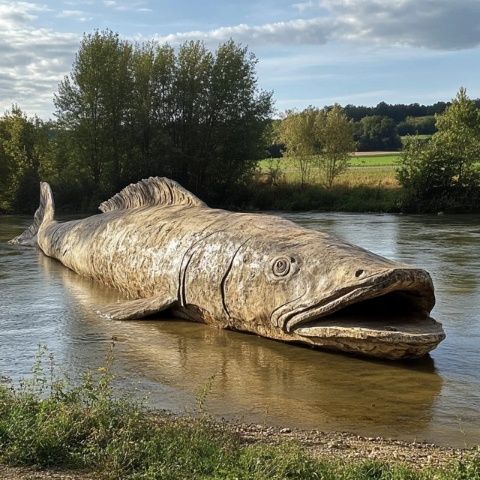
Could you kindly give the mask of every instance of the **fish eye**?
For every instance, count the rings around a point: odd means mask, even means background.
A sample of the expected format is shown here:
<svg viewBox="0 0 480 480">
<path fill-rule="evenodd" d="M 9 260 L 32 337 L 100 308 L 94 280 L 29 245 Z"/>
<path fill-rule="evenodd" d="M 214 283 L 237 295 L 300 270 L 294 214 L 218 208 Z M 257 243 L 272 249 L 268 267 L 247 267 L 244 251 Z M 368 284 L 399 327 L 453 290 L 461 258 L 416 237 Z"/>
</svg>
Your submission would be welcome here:
<svg viewBox="0 0 480 480">
<path fill-rule="evenodd" d="M 287 257 L 279 257 L 273 260 L 272 269 L 274 275 L 278 277 L 283 277 L 287 275 L 290 271 L 291 267 L 292 259 L 291 259 Z"/>
</svg>

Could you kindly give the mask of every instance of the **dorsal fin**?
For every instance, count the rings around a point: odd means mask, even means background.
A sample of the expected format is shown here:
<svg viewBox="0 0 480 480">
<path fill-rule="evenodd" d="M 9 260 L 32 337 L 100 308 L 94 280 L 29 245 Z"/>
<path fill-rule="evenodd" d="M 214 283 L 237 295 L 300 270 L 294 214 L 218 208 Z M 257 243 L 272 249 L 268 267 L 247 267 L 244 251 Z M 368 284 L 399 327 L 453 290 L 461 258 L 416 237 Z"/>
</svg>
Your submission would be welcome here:
<svg viewBox="0 0 480 480">
<path fill-rule="evenodd" d="M 175 181 L 164 177 L 152 177 L 142 180 L 135 184 L 131 184 L 126 187 L 108 200 L 101 203 L 98 209 L 104 213 L 114 210 L 129 209 L 144 206 L 151 206 L 160 205 L 171 206 L 175 205 L 196 206 L 206 206 L 206 204 L 199 199 L 193 194 L 184 188 Z"/>
</svg>

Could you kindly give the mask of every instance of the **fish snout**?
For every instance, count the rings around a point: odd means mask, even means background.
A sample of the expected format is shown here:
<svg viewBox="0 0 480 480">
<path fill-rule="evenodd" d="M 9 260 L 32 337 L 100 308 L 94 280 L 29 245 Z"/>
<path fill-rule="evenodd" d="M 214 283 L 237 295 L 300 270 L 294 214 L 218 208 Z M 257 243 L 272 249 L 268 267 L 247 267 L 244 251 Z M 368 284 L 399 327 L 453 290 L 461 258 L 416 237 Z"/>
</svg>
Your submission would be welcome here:
<svg viewBox="0 0 480 480">
<path fill-rule="evenodd" d="M 276 324 L 286 332 L 291 332 L 299 326 L 333 314 L 354 304 L 360 304 L 379 297 L 384 297 L 384 304 L 394 309 L 400 305 L 402 309 L 415 311 L 427 316 L 435 304 L 434 287 L 429 273 L 422 269 L 399 266 L 385 269 L 371 273 L 364 268 L 362 273 L 354 271 L 353 275 L 357 277 L 355 281 L 346 283 L 343 276 L 343 285 L 339 280 L 336 286 L 333 282 L 329 285 L 319 284 L 303 295 L 300 301 L 285 306 L 276 316 Z"/>
</svg>

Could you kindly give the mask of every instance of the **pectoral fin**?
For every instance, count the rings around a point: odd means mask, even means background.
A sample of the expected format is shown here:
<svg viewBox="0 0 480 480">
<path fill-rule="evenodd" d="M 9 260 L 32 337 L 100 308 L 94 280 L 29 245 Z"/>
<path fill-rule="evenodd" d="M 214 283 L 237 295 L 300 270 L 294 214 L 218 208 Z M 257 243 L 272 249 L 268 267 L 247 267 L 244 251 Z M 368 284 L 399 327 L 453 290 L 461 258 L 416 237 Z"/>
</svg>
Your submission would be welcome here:
<svg viewBox="0 0 480 480">
<path fill-rule="evenodd" d="M 104 307 L 98 310 L 97 313 L 109 319 L 116 320 L 120 320 L 139 319 L 165 310 L 171 307 L 176 301 L 170 298 L 164 298 L 154 297 L 152 298 L 140 299 L 121 302 L 116 303 L 112 305 Z"/>
</svg>

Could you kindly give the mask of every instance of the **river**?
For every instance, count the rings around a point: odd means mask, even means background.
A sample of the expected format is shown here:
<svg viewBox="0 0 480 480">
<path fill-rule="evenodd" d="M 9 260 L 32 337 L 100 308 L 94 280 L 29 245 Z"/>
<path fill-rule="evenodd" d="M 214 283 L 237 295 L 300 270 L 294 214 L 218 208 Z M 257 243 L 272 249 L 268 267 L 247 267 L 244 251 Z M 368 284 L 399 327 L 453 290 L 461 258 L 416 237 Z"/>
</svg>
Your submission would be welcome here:
<svg viewBox="0 0 480 480">
<path fill-rule="evenodd" d="M 99 318 L 94 309 L 118 299 L 116 293 L 77 275 L 35 249 L 10 246 L 5 242 L 19 233 L 32 221 L 26 217 L 0 217 L 0 374 L 16 381 L 28 375 L 40 345 L 46 345 L 53 354 L 58 368 L 76 379 L 86 369 L 101 366 L 114 338 L 114 367 L 118 389 L 147 397 L 147 402 L 154 407 L 180 412 L 192 411 L 201 391 L 206 392 L 205 407 L 210 414 L 231 420 L 324 430 L 348 431 L 369 436 L 379 435 L 408 440 L 423 440 L 460 447 L 480 444 L 480 216 L 410 216 L 359 214 L 328 214 L 307 212 L 283 215 L 304 226 L 330 232 L 381 255 L 427 269 L 432 275 L 436 289 L 437 302 L 432 316 L 443 323 L 448 338 L 425 359 L 406 362 L 384 362 L 313 350 L 236 332 L 222 331 L 203 325 L 174 320 L 114 322 Z"/>
</svg>

